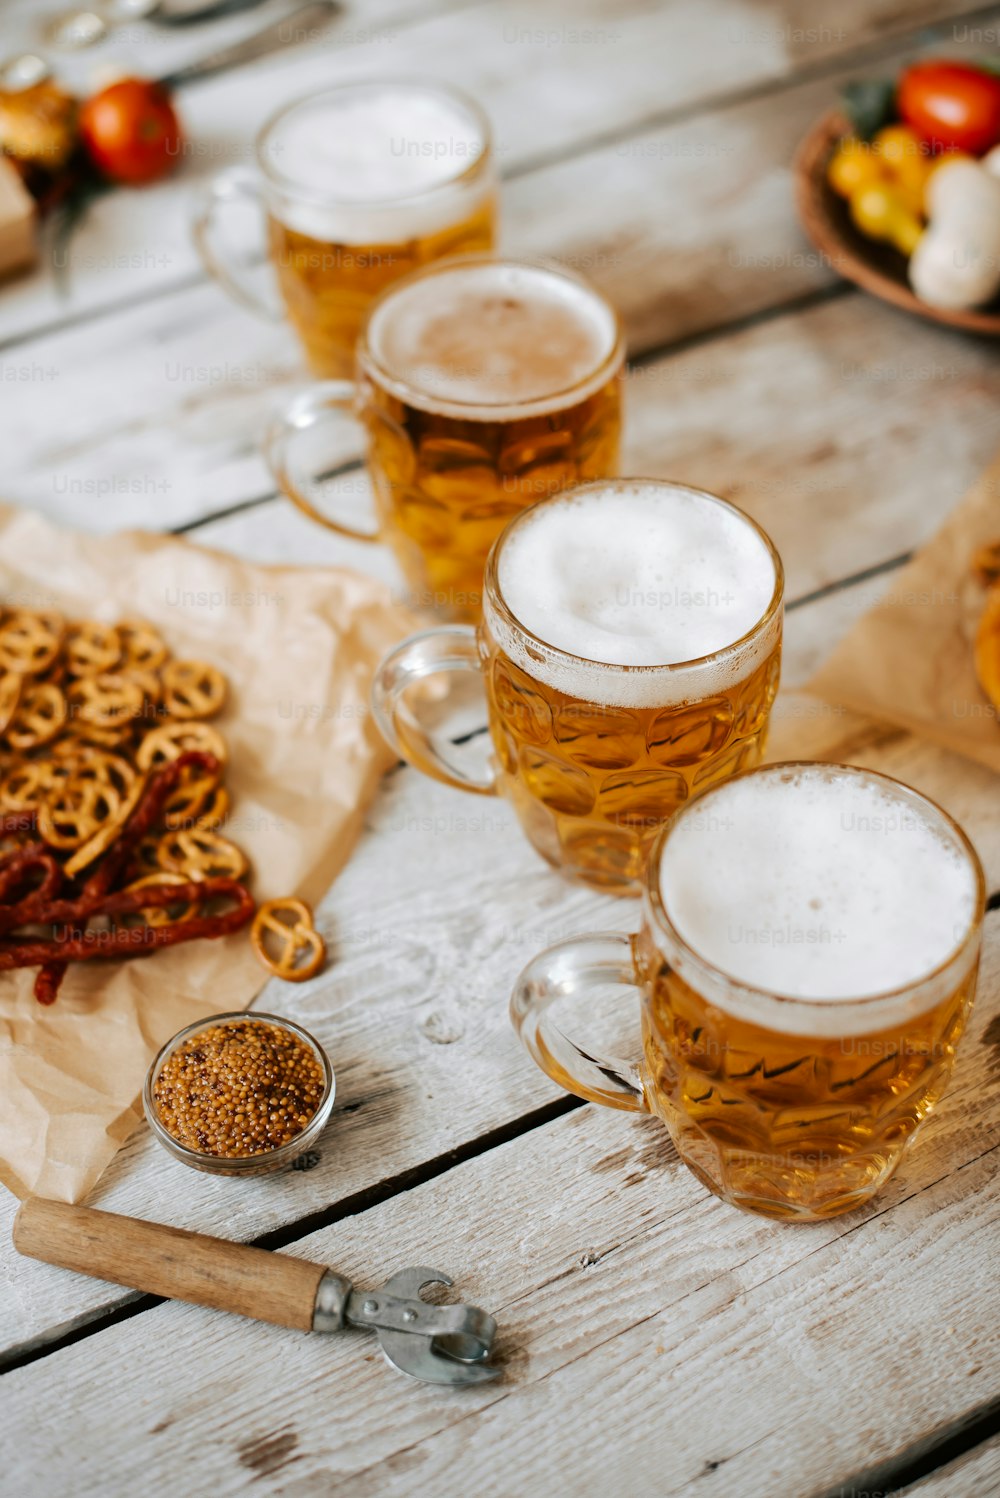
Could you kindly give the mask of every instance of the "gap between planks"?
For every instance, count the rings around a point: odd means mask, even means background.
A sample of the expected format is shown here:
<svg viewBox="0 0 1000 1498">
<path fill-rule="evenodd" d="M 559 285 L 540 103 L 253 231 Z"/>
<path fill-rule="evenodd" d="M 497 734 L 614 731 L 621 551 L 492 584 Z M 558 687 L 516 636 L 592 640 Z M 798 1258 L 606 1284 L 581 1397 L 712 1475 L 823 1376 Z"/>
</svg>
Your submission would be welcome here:
<svg viewBox="0 0 1000 1498">
<path fill-rule="evenodd" d="M 588 1104 L 581 1098 L 567 1094 L 441 1154 L 340 1199 L 327 1208 L 319 1209 L 245 1240 L 248 1245 L 274 1251 L 286 1249 L 308 1235 L 344 1219 L 363 1214 L 392 1197 L 432 1181 L 459 1166 L 502 1145 L 514 1141 Z M 0 1355 L 0 1377 L 21 1368 L 162 1304 L 164 1297 L 136 1291 L 125 1303 L 50 1338 L 36 1339 Z"/>
</svg>

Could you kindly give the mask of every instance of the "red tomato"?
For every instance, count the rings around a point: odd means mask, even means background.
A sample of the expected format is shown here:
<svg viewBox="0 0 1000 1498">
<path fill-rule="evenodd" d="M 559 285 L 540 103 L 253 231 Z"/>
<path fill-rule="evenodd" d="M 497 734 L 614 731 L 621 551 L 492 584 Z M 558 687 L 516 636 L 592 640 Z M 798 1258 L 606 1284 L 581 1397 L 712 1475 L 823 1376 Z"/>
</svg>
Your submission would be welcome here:
<svg viewBox="0 0 1000 1498">
<path fill-rule="evenodd" d="M 143 185 L 163 177 L 178 164 L 183 144 L 182 128 L 166 91 L 156 84 L 138 79 L 123 79 L 105 88 L 84 102 L 80 116 L 80 130 L 88 153 L 102 173 L 115 181 L 131 185 Z"/>
<path fill-rule="evenodd" d="M 902 74 L 897 89 L 896 101 L 900 116 L 924 140 L 938 150 L 956 149 L 974 155 L 982 155 L 1000 141 L 1000 77 L 960 62 L 930 61 L 916 64 Z"/>
</svg>

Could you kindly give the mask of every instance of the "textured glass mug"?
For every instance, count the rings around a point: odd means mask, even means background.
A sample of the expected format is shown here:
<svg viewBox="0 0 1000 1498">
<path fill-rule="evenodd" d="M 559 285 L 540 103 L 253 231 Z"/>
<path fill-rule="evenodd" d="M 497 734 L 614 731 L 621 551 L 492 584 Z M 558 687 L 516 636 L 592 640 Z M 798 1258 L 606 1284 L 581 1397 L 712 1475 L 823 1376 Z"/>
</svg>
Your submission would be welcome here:
<svg viewBox="0 0 1000 1498">
<path fill-rule="evenodd" d="M 435 262 L 387 288 L 373 306 L 357 341 L 355 380 L 326 381 L 302 392 L 267 433 L 264 452 L 278 487 L 312 520 L 353 540 L 386 542 L 407 581 L 406 604 L 450 619 L 475 621 L 481 613 L 484 568 L 491 545 L 510 519 L 543 496 L 587 479 L 618 473 L 624 340 L 616 311 L 597 288 L 562 265 L 469 255 Z M 445 400 L 431 388 L 425 369 L 394 366 L 385 350 L 393 328 L 407 319 L 407 306 L 424 295 L 445 309 L 440 322 L 460 328 L 460 296 L 480 277 L 501 285 L 512 300 L 522 296 L 526 309 L 511 353 L 515 372 L 532 365 L 532 344 L 545 336 L 538 309 L 545 297 L 580 309 L 571 315 L 599 321 L 608 329 L 606 339 L 584 370 L 555 374 L 555 387 L 523 399 L 460 390 Z M 361 424 L 376 515 L 360 522 L 344 503 L 359 487 L 350 477 Z M 498 333 L 496 347 L 508 352 Z"/>
<path fill-rule="evenodd" d="M 353 371 L 355 345 L 369 307 L 387 285 L 423 265 L 448 256 L 491 250 L 496 236 L 497 194 L 489 123 L 477 103 L 458 90 L 436 81 L 401 78 L 341 84 L 293 100 L 270 117 L 255 141 L 255 171 L 237 167 L 216 177 L 193 222 L 194 241 L 207 270 L 240 304 L 275 321 L 287 315 L 300 338 L 313 373 L 322 378 L 347 378 Z M 337 115 L 347 112 L 338 129 L 355 146 L 358 165 L 378 151 L 414 165 L 413 182 L 407 185 L 405 171 L 394 173 L 398 190 L 387 196 L 360 198 L 328 186 L 311 184 L 303 165 L 297 171 L 283 136 L 290 129 L 321 134 L 337 128 Z M 265 297 L 215 241 L 220 218 L 242 201 L 264 206 L 267 220 L 268 248 L 283 306 Z M 421 139 L 421 115 L 437 107 L 463 123 L 460 139 Z M 364 134 L 365 109 L 393 118 L 392 132 L 384 141 Z M 419 185 L 436 147 L 455 169 L 437 175 L 431 185 Z"/>
<path fill-rule="evenodd" d="M 486 568 L 483 618 L 477 628 L 452 626 L 421 632 L 389 653 L 377 672 L 373 690 L 373 711 L 383 735 L 400 756 L 428 775 L 458 789 L 509 798 L 532 845 L 553 867 L 585 882 L 619 892 L 638 893 L 651 841 L 682 804 L 715 782 L 760 762 L 779 677 L 782 633 L 783 572 L 780 559 L 768 537 L 750 517 L 717 496 L 666 481 L 633 479 L 572 486 L 514 519 L 496 542 Z M 669 499 L 678 493 L 722 510 L 758 536 L 773 566 L 774 588 L 765 611 L 745 635 L 705 657 L 671 665 L 630 667 L 583 659 L 541 641 L 519 622 L 503 597 L 498 575 L 501 552 L 518 527 L 545 506 L 574 501 L 574 497 L 636 485 Z M 456 762 L 448 747 L 423 730 L 405 701 L 413 688 L 431 675 L 481 672 L 496 763 L 488 777 L 475 780 Z M 642 707 L 608 707 L 599 692 L 608 683 L 620 683 L 627 698 L 641 684 Z M 582 674 L 595 684 L 593 697 L 552 684 Z"/>
<path fill-rule="evenodd" d="M 794 1221 L 838 1216 L 866 1202 L 894 1172 L 904 1150 L 943 1092 L 975 996 L 985 899 L 985 880 L 977 856 L 963 830 L 936 804 L 899 782 L 853 766 L 776 764 L 745 772 L 741 780 L 807 770 L 862 777 L 889 787 L 916 815 L 935 822 L 971 870 L 976 891 L 973 912 L 946 961 L 919 979 L 874 996 L 827 1001 L 788 997 L 736 980 L 692 948 L 673 925 L 661 890 L 660 867 L 664 847 L 685 819 L 694 815 L 711 824 L 713 791 L 684 808 L 654 843 L 647 870 L 639 933 L 598 932 L 558 942 L 530 962 L 517 979 L 510 1005 L 512 1023 L 535 1063 L 560 1086 L 587 1100 L 622 1110 L 652 1113 L 665 1124 L 681 1159 L 715 1195 L 744 1210 Z M 638 1065 L 583 1049 L 559 1030 L 552 1016 L 560 1001 L 612 985 L 633 988 L 640 996 L 644 1060 Z"/>
</svg>

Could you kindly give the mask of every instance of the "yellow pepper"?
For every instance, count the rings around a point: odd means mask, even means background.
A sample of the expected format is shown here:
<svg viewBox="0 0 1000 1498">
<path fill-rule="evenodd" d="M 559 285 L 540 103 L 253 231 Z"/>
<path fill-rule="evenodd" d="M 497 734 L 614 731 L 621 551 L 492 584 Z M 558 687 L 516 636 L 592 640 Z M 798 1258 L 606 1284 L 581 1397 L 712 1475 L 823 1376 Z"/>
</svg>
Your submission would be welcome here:
<svg viewBox="0 0 1000 1498">
<path fill-rule="evenodd" d="M 922 214 L 925 184 L 932 165 L 932 157 L 926 144 L 910 129 L 902 125 L 889 125 L 877 132 L 872 141 L 872 150 L 884 164 L 888 180 L 914 214 Z"/>
<path fill-rule="evenodd" d="M 923 225 L 903 194 L 895 187 L 883 182 L 863 187 L 851 195 L 849 206 L 852 219 L 861 232 L 874 239 L 892 244 L 905 255 L 911 255 L 923 232 Z"/>
<path fill-rule="evenodd" d="M 850 198 L 855 191 L 885 179 L 885 167 L 883 162 L 874 152 L 870 144 L 855 137 L 849 136 L 842 139 L 830 160 L 827 170 L 827 179 L 833 190 L 843 197 Z"/>
</svg>

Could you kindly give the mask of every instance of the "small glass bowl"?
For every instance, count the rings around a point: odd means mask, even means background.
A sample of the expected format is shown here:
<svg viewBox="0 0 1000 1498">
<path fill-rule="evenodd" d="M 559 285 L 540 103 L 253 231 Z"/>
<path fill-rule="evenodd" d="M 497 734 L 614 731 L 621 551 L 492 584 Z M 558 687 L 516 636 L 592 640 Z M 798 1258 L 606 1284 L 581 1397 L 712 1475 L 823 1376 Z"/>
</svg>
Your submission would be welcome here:
<svg viewBox="0 0 1000 1498">
<path fill-rule="evenodd" d="M 147 1072 L 143 1090 L 144 1113 L 154 1137 L 174 1158 L 199 1171 L 220 1176 L 257 1176 L 288 1168 L 317 1141 L 330 1117 L 335 1097 L 335 1076 L 329 1059 L 322 1047 L 310 1033 L 292 1021 L 274 1014 L 251 1011 L 237 1011 L 217 1014 L 183 1028 L 163 1046 Z M 155 1079 L 173 1051 L 189 1039 L 210 1028 L 236 1021 L 245 1022 L 259 1021 L 291 1033 L 312 1050 L 323 1070 L 325 1086 L 317 1111 L 300 1133 L 287 1143 L 263 1154 L 249 1156 L 221 1157 L 194 1150 L 178 1141 L 161 1122 L 153 1095 Z"/>
</svg>

